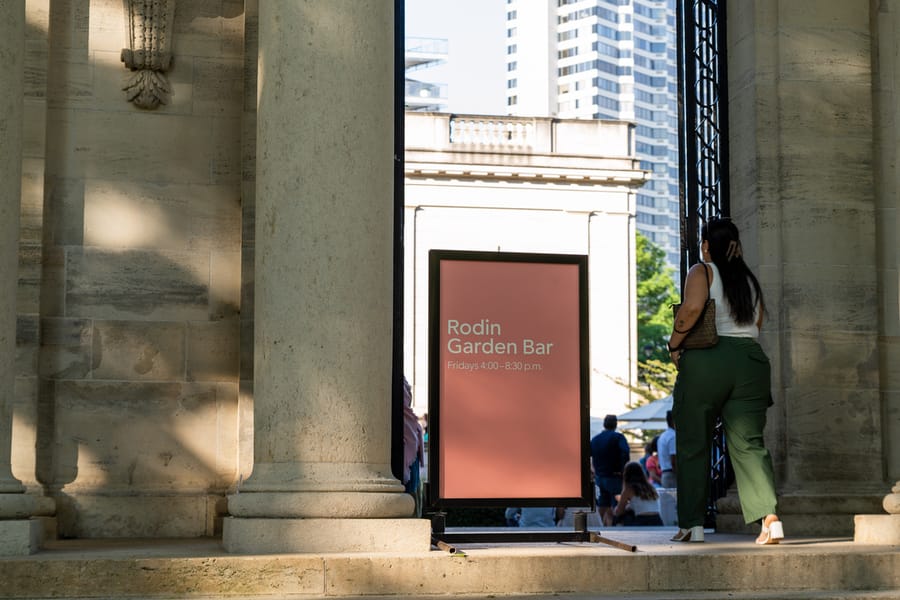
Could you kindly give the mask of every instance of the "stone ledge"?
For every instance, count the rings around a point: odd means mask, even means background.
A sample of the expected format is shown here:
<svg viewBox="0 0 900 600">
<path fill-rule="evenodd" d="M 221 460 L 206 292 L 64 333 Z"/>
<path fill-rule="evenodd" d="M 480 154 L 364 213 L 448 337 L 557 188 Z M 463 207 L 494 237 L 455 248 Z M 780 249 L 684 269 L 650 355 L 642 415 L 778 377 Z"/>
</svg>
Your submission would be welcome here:
<svg viewBox="0 0 900 600">
<path fill-rule="evenodd" d="M 342 519 L 292 518 L 248 518 L 226 517 L 223 526 L 223 545 L 228 552 L 246 554 L 379 552 L 428 552 L 431 545 L 431 521 L 423 519 Z"/>
<path fill-rule="evenodd" d="M 854 519 L 854 541 L 867 544 L 900 545 L 900 514 L 889 514 L 879 515 L 856 515 Z"/>
<path fill-rule="evenodd" d="M 35 554 L 40 549 L 44 533 L 43 523 L 37 519 L 18 519 L 16 520 L 0 520 L 0 556 L 19 556 Z M 0 581 L 4 580 L 0 576 Z"/>
<path fill-rule="evenodd" d="M 667 598 L 872 598 L 900 591 L 900 548 L 816 539 L 791 539 L 777 546 L 756 547 L 752 537 L 709 533 L 705 544 L 673 544 L 668 541 L 673 528 L 648 528 L 644 531 L 614 529 L 603 533 L 638 545 L 637 553 L 626 552 L 601 544 L 465 545 L 465 556 L 436 551 L 324 554 L 226 555 L 219 540 L 64 540 L 48 543 L 48 549 L 32 557 L 0 559 L 0 598 L 96 598 L 99 589 L 104 597 L 170 598 L 175 597 L 334 597 L 384 596 L 414 598 L 433 596 L 585 595 L 590 597 Z"/>
<path fill-rule="evenodd" d="M 49 516 L 54 514 L 56 506 L 52 498 L 24 493 L 17 494 L 0 494 L 0 519 L 27 519 L 32 516 Z"/>
</svg>

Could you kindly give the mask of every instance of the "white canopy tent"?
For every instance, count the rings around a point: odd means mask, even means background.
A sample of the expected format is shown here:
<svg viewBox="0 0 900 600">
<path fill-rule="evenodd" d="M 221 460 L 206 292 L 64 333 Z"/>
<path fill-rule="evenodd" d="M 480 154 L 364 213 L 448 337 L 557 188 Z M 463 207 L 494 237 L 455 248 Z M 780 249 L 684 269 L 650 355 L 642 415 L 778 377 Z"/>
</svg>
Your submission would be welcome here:
<svg viewBox="0 0 900 600">
<path fill-rule="evenodd" d="M 666 416 L 667 411 L 672 410 L 673 400 L 672 394 L 665 397 L 648 403 L 618 416 L 620 424 L 620 428 L 627 429 L 663 430 L 667 429 Z"/>
<path fill-rule="evenodd" d="M 627 412 L 617 416 L 619 423 L 619 429 L 663 430 L 667 429 L 666 412 L 672 409 L 673 397 L 670 395 L 663 398 L 653 401 Z M 602 431 L 604 417 L 590 416 L 590 434 L 592 438 Z"/>
</svg>

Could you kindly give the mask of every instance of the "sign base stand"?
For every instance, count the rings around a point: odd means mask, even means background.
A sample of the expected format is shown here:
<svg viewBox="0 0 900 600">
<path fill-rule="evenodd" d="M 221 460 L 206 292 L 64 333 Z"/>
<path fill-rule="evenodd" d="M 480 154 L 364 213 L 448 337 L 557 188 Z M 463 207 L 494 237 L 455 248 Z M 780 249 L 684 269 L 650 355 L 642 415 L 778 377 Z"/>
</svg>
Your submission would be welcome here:
<svg viewBox="0 0 900 600">
<path fill-rule="evenodd" d="M 438 512 L 431 515 L 432 529 L 432 544 L 442 550 L 457 555 L 465 555 L 453 544 L 474 543 L 527 543 L 574 542 L 603 543 L 628 552 L 637 552 L 637 546 L 625 543 L 605 537 L 598 532 L 588 530 L 586 524 L 586 518 L 579 519 L 576 513 L 575 529 L 571 531 L 560 530 L 544 531 L 533 530 L 519 531 L 506 530 L 502 531 L 474 530 L 448 532 L 445 528 L 445 513 Z"/>
</svg>

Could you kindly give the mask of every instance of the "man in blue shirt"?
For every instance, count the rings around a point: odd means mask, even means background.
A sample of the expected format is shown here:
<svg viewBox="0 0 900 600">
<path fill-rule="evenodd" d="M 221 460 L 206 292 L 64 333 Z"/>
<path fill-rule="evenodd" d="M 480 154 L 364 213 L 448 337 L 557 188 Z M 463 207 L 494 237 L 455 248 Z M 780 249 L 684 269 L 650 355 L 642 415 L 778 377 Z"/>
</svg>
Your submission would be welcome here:
<svg viewBox="0 0 900 600">
<path fill-rule="evenodd" d="M 598 508 L 602 522 L 607 526 L 612 525 L 612 511 L 616 503 L 615 496 L 621 494 L 622 488 L 622 474 L 625 464 L 630 460 L 630 450 L 625 436 L 616 431 L 618 418 L 614 415 L 607 415 L 604 419 L 604 430 L 593 438 L 590 443 L 592 464 L 596 484 L 599 489 Z"/>
</svg>

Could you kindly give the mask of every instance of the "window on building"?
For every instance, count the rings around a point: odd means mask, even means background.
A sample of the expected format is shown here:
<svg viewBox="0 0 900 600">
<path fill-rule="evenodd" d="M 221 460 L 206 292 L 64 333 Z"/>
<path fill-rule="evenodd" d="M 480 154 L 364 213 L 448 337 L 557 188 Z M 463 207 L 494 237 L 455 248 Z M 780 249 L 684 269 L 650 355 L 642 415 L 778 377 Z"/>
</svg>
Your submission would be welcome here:
<svg viewBox="0 0 900 600">
<path fill-rule="evenodd" d="M 634 82 L 637 84 L 658 88 L 664 88 L 667 81 L 665 77 L 658 77 L 650 76 L 639 72 L 634 73 Z"/>
<path fill-rule="evenodd" d="M 641 38 L 636 38 L 634 41 L 634 48 L 658 54 L 665 54 L 667 49 L 667 44 L 664 42 L 654 42 Z"/>
<path fill-rule="evenodd" d="M 632 50 L 625 48 L 619 48 L 619 47 L 601 42 L 594 42 L 592 45 L 592 50 L 600 54 L 614 58 L 630 58 L 632 54 Z"/>
<path fill-rule="evenodd" d="M 595 77 L 592 81 L 592 85 L 598 89 L 615 93 L 620 93 L 622 86 L 618 82 L 603 78 L 599 77 Z"/>
<path fill-rule="evenodd" d="M 593 69 L 619 76 L 627 75 L 631 75 L 632 71 L 631 66 L 623 66 L 599 59 L 597 60 L 571 65 L 558 69 L 558 75 L 562 77 L 571 74 L 588 71 Z"/>
<path fill-rule="evenodd" d="M 594 96 L 594 104 L 600 109 L 607 109 L 616 111 L 620 111 L 620 102 L 614 99 L 603 96 Z"/>
<path fill-rule="evenodd" d="M 606 39 L 621 41 L 632 40 L 632 32 L 620 30 L 600 24 L 594 24 L 592 27 L 592 33 L 596 34 Z"/>
<path fill-rule="evenodd" d="M 662 19 L 666 18 L 666 8 L 654 8 L 640 3 L 636 3 L 633 10 L 635 14 L 653 19 Z"/>
</svg>

